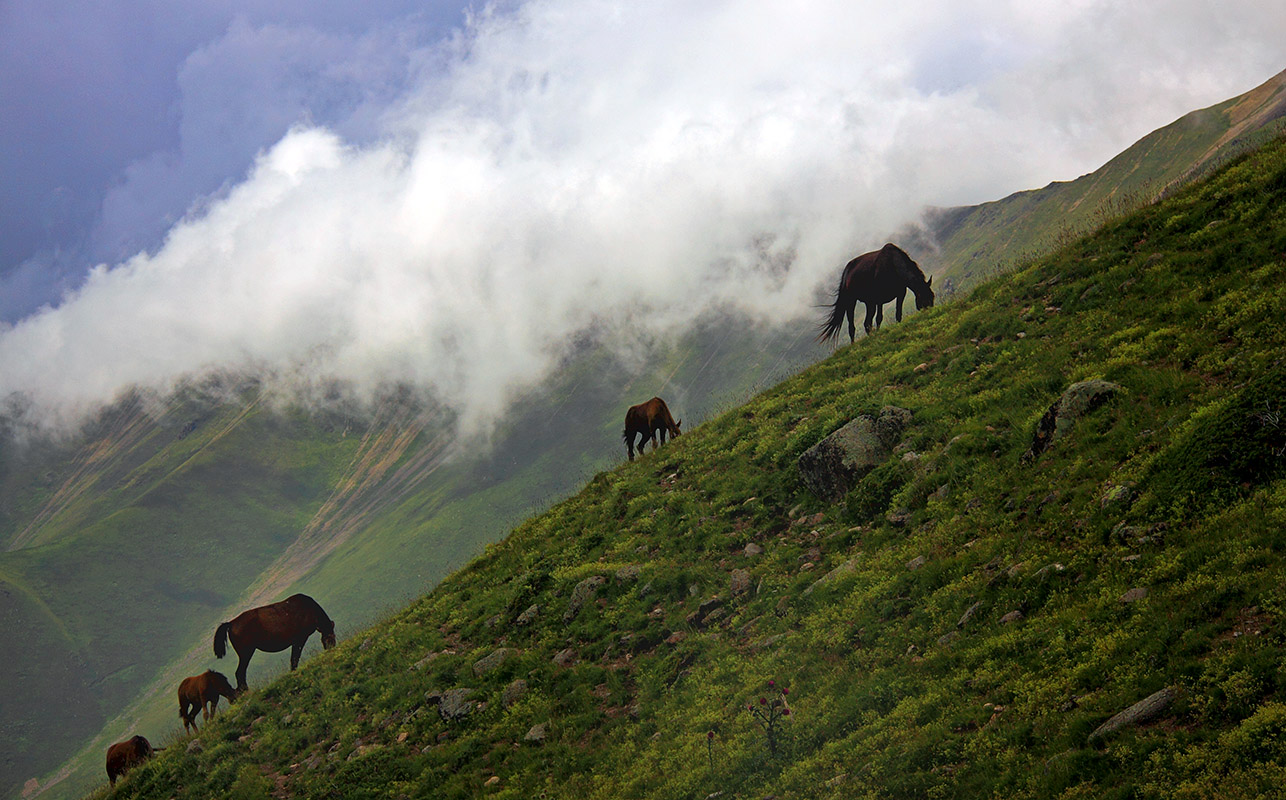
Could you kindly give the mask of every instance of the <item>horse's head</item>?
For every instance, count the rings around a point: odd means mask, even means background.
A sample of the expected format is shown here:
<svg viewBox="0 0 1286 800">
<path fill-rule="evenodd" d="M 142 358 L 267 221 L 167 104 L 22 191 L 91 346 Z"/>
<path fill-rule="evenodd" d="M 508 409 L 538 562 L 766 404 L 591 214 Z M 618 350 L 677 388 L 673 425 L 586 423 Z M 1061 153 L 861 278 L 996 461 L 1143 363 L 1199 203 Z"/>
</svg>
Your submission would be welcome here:
<svg viewBox="0 0 1286 800">
<path fill-rule="evenodd" d="M 671 437 L 679 437 L 682 433 L 680 427 L 682 423 L 681 419 L 674 423 L 674 427 L 671 433 Z"/>
<path fill-rule="evenodd" d="M 931 288 L 932 280 L 930 276 L 922 287 L 912 287 L 915 297 L 917 311 L 933 307 L 935 298 L 934 293 Z"/>
<path fill-rule="evenodd" d="M 232 686 L 226 677 L 221 673 L 210 670 L 206 674 L 218 693 L 229 700 L 229 702 L 235 702 L 238 695 L 237 691 Z"/>
<path fill-rule="evenodd" d="M 328 621 L 318 628 L 321 633 L 321 640 L 324 650 L 328 650 L 335 646 L 336 640 L 333 621 Z"/>
</svg>

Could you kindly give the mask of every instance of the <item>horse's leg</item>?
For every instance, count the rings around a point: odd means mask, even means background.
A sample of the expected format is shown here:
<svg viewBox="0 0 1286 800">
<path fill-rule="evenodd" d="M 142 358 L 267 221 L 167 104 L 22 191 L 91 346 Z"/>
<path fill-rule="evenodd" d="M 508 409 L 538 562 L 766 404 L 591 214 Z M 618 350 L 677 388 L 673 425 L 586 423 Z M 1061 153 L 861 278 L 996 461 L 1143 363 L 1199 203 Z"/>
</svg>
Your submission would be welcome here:
<svg viewBox="0 0 1286 800">
<path fill-rule="evenodd" d="M 876 322 L 875 326 L 877 331 L 878 331 L 882 323 L 883 313 L 883 303 L 876 305 Z"/>
<path fill-rule="evenodd" d="M 634 459 L 634 442 L 635 434 L 631 432 L 626 440 L 628 458 L 631 463 Z"/>
<path fill-rule="evenodd" d="M 854 321 L 855 315 L 856 299 L 848 307 L 846 313 L 848 324 L 848 330 L 850 337 L 850 343 L 855 342 L 855 334 L 856 330 Z"/>
<path fill-rule="evenodd" d="M 901 323 L 903 316 L 903 307 L 906 291 L 904 288 L 902 292 L 897 295 L 896 300 L 896 321 Z"/>
<path fill-rule="evenodd" d="M 290 665 L 292 672 L 297 668 L 302 652 L 304 646 L 303 642 L 292 645 Z"/>
<path fill-rule="evenodd" d="M 237 651 L 239 658 L 239 663 L 235 674 L 237 681 L 237 687 L 238 691 L 245 691 L 248 689 L 247 678 L 247 669 L 255 649 L 252 647 L 247 649 L 244 653 L 238 648 Z"/>
<path fill-rule="evenodd" d="M 866 312 L 864 324 L 864 329 L 867 335 L 871 334 L 872 326 L 872 322 L 875 316 L 878 306 L 872 303 L 865 304 Z"/>
</svg>

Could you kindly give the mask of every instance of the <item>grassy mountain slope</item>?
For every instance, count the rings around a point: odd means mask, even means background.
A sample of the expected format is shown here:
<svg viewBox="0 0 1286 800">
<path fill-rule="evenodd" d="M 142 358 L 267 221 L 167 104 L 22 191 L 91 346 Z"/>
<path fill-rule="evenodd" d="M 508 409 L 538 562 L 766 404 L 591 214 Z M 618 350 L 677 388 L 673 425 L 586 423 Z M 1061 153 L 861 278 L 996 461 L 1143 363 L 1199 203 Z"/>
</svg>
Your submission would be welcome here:
<svg viewBox="0 0 1286 800">
<path fill-rule="evenodd" d="M 343 631 L 363 627 L 388 608 L 404 605 L 473 557 L 522 518 L 569 493 L 593 472 L 624 457 L 620 428 L 622 385 L 646 398 L 660 386 L 684 413 L 709 416 L 712 404 L 748 395 L 747 381 L 790 370 L 807 345 L 778 330 L 733 337 L 719 327 L 693 333 L 640 373 L 593 349 L 580 353 L 556 380 L 536 390 L 488 444 L 453 442 L 443 421 L 421 405 L 394 394 L 370 417 L 340 408 L 306 412 L 276 407 L 254 381 L 217 380 L 161 402 L 129 398 L 89 425 L 81 438 L 0 452 L 0 539 L 10 549 L 0 555 L 0 599 L 6 620 L 0 641 L 10 655 L 0 670 L 0 721 L 16 738 L 0 759 L 5 795 L 17 795 L 24 782 L 75 758 L 41 780 L 47 797 L 77 796 L 100 779 L 103 748 L 130 729 L 175 730 L 173 690 L 179 678 L 216 666 L 231 674 L 236 664 L 212 659 L 209 640 L 215 625 L 246 608 L 302 590 L 320 597 Z M 261 682 L 282 669 L 285 661 L 260 657 L 250 668 L 251 681 Z M 733 376 L 710 366 L 721 351 L 749 369 Z"/>
<path fill-rule="evenodd" d="M 933 210 L 928 215 L 923 229 L 913 236 L 912 255 L 927 269 L 960 291 L 1020 263 L 1065 244 L 1104 222 L 1210 172 L 1213 168 L 1279 134 L 1286 126 L 1286 70 L 1253 90 L 1209 108 L 1191 112 L 1175 122 L 1148 135 L 1096 171 L 1072 181 L 1052 183 L 1042 189 L 1019 192 L 997 201 L 974 206 Z"/>
<path fill-rule="evenodd" d="M 1268 797 L 1286 776 L 1286 682 L 1279 653 L 1286 636 L 1286 427 L 1286 141 L 1278 140 L 1203 181 L 970 294 L 869 337 L 638 461 L 595 476 L 580 494 L 531 519 L 413 605 L 246 697 L 191 741 L 183 737 L 116 788 L 119 797 L 265 797 L 763 797 Z M 835 505 L 803 489 L 794 466 L 799 454 L 855 415 L 890 405 L 912 410 L 903 445 Z M 1123 388 L 1034 460 L 1024 460 L 1040 418 L 1070 382 L 1103 378 Z M 1164 689 L 1170 702 L 1145 723 L 1094 737 L 1105 720 Z M 766 709 L 784 686 L 792 713 L 774 727 L 776 754 L 747 709 Z"/>
</svg>

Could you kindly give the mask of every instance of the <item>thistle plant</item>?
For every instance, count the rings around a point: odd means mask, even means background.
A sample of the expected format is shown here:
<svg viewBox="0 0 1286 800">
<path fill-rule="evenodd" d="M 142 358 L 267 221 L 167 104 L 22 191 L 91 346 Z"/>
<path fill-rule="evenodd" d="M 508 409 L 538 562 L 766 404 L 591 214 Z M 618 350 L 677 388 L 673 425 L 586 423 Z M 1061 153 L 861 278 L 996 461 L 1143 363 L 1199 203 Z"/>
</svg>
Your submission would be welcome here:
<svg viewBox="0 0 1286 800">
<path fill-rule="evenodd" d="M 777 687 L 774 680 L 769 680 L 767 684 L 770 696 L 760 696 L 757 703 L 749 703 L 746 707 L 752 718 L 764 731 L 769 754 L 775 757 L 778 753 L 779 739 L 784 722 L 792 713 L 787 701 L 789 690 L 784 687 Z"/>
</svg>

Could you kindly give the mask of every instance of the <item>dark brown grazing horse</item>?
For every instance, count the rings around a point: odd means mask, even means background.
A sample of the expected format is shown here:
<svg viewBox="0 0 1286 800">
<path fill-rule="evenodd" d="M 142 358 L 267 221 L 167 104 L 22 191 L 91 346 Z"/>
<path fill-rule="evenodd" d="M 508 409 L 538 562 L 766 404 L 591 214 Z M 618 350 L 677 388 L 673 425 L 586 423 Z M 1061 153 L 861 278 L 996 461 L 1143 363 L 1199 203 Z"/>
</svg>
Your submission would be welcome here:
<svg viewBox="0 0 1286 800">
<path fill-rule="evenodd" d="M 654 450 L 658 448 L 657 435 L 659 431 L 661 443 L 665 442 L 667 432 L 673 439 L 681 435 L 681 420 L 675 421 L 664 401 L 658 397 L 654 397 L 648 401 L 628 408 L 623 435 L 630 461 L 634 460 L 634 440 L 636 434 L 640 436 L 638 450 L 641 456 L 645 443 L 650 440 Z"/>
<path fill-rule="evenodd" d="M 223 658 L 226 652 L 226 642 L 230 640 L 239 657 L 236 673 L 238 692 L 247 690 L 246 671 L 254 651 L 278 652 L 291 647 L 291 670 L 296 669 L 305 643 L 314 631 L 320 632 L 323 649 L 329 649 L 335 645 L 334 623 L 314 599 L 304 594 L 295 594 L 285 600 L 246 611 L 235 618 L 218 626 L 213 643 L 214 653 L 217 658 Z"/>
<path fill-rule="evenodd" d="M 917 264 L 902 250 L 890 242 L 880 250 L 858 256 L 848 263 L 843 271 L 833 307 L 821 325 L 818 342 L 826 342 L 837 338 L 842 325 L 843 317 L 847 316 L 850 342 L 855 340 L 854 310 L 859 299 L 867 309 L 863 328 L 868 335 L 871 331 L 873 317 L 877 331 L 882 321 L 884 304 L 896 299 L 896 320 L 901 322 L 904 299 L 908 288 L 914 293 L 917 311 L 934 305 L 934 294 L 931 288 L 932 277 L 927 280 Z"/>
<path fill-rule="evenodd" d="M 224 675 L 215 671 L 209 670 L 202 674 L 183 679 L 178 689 L 179 714 L 184 723 L 186 733 L 197 728 L 195 718 L 199 709 L 202 713 L 203 720 L 207 721 L 215 714 L 220 697 L 226 697 L 230 704 L 236 700 L 236 693 Z"/>
<path fill-rule="evenodd" d="M 152 757 L 154 753 L 165 749 L 163 748 L 153 748 L 147 739 L 140 735 L 136 735 L 130 739 L 111 745 L 107 751 L 106 762 L 106 770 L 110 784 L 113 788 L 117 778 L 125 774 L 128 770 Z"/>
</svg>

